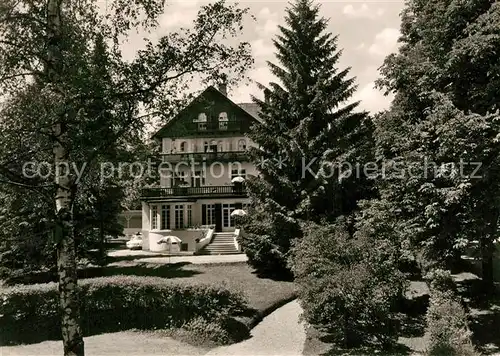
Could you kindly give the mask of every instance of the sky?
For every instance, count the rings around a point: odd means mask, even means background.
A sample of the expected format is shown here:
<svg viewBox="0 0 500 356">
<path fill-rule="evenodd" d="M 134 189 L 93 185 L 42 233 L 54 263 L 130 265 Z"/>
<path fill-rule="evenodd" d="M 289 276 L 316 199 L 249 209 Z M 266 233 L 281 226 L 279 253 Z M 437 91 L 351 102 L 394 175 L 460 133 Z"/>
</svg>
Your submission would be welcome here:
<svg viewBox="0 0 500 356">
<path fill-rule="evenodd" d="M 330 20 L 328 30 L 338 37 L 338 48 L 343 50 L 338 64 L 340 70 L 350 67 L 350 76 L 356 77 L 357 90 L 352 100 L 361 102 L 360 107 L 371 112 L 377 112 L 388 108 L 392 99 L 374 88 L 374 82 L 379 76 L 378 69 L 387 55 L 397 50 L 400 24 L 400 13 L 404 5 L 404 0 L 378 1 L 356 1 L 316 0 L 320 7 L 320 15 Z M 245 29 L 238 40 L 250 42 L 255 62 L 254 67 L 249 70 L 247 74 L 250 79 L 266 85 L 274 79 L 267 67 L 267 61 L 276 62 L 272 40 L 279 31 L 278 26 L 283 24 L 288 1 L 240 0 L 240 7 L 247 7 L 256 18 L 255 22 L 249 18 L 245 23 Z M 175 31 L 181 27 L 190 27 L 202 3 L 198 0 L 167 0 L 164 14 L 160 18 L 160 31 L 164 32 Z M 251 102 L 251 95 L 262 97 L 260 91 L 254 83 L 248 82 L 234 88 L 229 88 L 229 97 L 236 102 Z M 132 56 L 142 38 L 139 34 L 130 37 L 123 54 Z"/>
</svg>

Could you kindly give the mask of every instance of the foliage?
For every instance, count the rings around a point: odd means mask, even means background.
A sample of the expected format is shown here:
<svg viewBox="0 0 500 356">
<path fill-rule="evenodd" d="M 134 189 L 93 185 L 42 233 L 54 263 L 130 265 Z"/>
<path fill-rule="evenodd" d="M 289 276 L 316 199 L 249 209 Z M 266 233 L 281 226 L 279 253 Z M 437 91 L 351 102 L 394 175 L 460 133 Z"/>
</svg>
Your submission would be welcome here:
<svg viewBox="0 0 500 356">
<path fill-rule="evenodd" d="M 79 284 L 79 292 L 83 318 L 82 325 L 87 333 L 122 330 L 130 328 L 148 329 L 178 327 L 185 325 L 196 325 L 196 319 L 213 320 L 241 312 L 247 304 L 242 296 L 221 287 L 201 285 L 184 285 L 171 282 L 163 278 L 127 276 L 116 276 L 82 280 Z M 57 283 L 22 285 L 5 288 L 0 291 L 0 322 L 2 333 L 3 343 L 25 341 L 30 337 L 38 337 L 39 341 L 49 338 L 60 337 L 60 327 Z"/>
<path fill-rule="evenodd" d="M 467 314 L 453 289 L 454 284 L 449 273 L 442 270 L 435 270 L 426 277 L 430 280 L 431 291 L 430 304 L 426 315 L 427 327 L 426 332 L 429 337 L 429 345 L 426 354 L 430 356 L 475 356 L 480 354 L 475 350 L 471 340 L 471 332 L 468 326 Z"/>
<path fill-rule="evenodd" d="M 50 269 L 55 267 L 55 249 L 53 240 L 49 238 L 50 224 L 53 219 L 49 213 L 53 210 L 51 205 L 47 200 L 39 199 L 33 199 L 33 195 L 27 195 L 24 191 L 17 189 L 9 189 L 0 186 L 0 278 L 17 271 L 27 273 L 42 269 Z"/>
<path fill-rule="evenodd" d="M 174 332 L 174 336 L 179 339 L 187 341 L 191 344 L 207 346 L 208 345 L 222 345 L 230 343 L 231 339 L 229 331 L 224 328 L 224 322 L 220 320 L 221 318 L 210 320 L 208 320 L 202 317 L 197 317 L 187 322 Z"/>
<path fill-rule="evenodd" d="M 245 71 L 252 63 L 249 44 L 245 42 L 231 43 L 241 32 L 247 11 L 235 5 L 228 5 L 222 0 L 202 6 L 191 28 L 159 37 L 156 41 L 145 39 L 145 47 L 128 60 L 124 57 L 120 45 L 131 30 L 144 30 L 148 33 L 158 29 L 160 17 L 164 9 L 164 0 L 109 1 L 105 13 L 97 0 L 71 2 L 56 0 L 5 0 L 0 5 L 0 93 L 3 99 L 0 108 L 0 181 L 24 189 L 25 193 L 38 192 L 48 197 L 55 219 L 51 225 L 57 254 L 63 342 L 65 355 L 84 355 L 84 345 L 79 323 L 79 312 L 76 288 L 77 270 L 75 247 L 78 236 L 76 214 L 84 215 L 94 207 L 88 202 L 109 197 L 103 190 L 106 186 L 115 187 L 118 182 L 106 182 L 91 194 L 84 191 L 83 178 L 95 187 L 96 178 L 101 178 L 96 170 L 102 162 L 109 160 L 116 164 L 119 160 L 113 148 L 128 144 L 127 138 L 141 132 L 153 115 L 168 114 L 180 93 L 193 78 L 212 81 L 226 74 L 233 82 L 241 79 Z M 27 177 L 23 169 L 28 162 L 42 162 L 53 171 L 44 177 L 38 174 Z M 100 242 L 102 247 L 104 232 L 102 219 L 104 210 L 100 209 Z M 19 133 L 24 135 L 19 145 Z"/>
<path fill-rule="evenodd" d="M 250 257 L 250 261 L 256 269 L 288 274 L 287 269 L 283 270 L 291 240 L 301 237 L 300 220 L 312 220 L 318 222 L 322 219 L 334 220 L 337 216 L 349 213 L 357 207 L 357 200 L 365 195 L 367 190 L 366 180 L 358 177 L 352 171 L 349 178 L 340 163 L 347 162 L 353 165 L 364 162 L 369 153 L 371 125 L 366 113 L 357 111 L 358 103 L 346 104 L 355 91 L 354 79 L 348 77 L 349 69 L 338 70 L 338 62 L 341 52 L 337 47 L 337 37 L 327 32 L 328 20 L 319 16 L 319 8 L 309 0 L 297 0 L 292 3 L 285 17 L 286 27 L 280 27 L 280 34 L 274 41 L 278 64 L 268 63 L 271 72 L 279 79 L 280 83 L 271 83 L 268 89 L 263 87 L 267 99 L 263 101 L 254 98 L 260 109 L 260 122 L 255 124 L 248 135 L 258 146 L 250 148 L 250 155 L 260 172 L 259 176 L 247 182 L 248 190 L 258 212 L 254 217 L 255 222 L 244 226 L 250 240 L 242 244 Z M 265 229 L 256 225 L 265 216 Z M 265 256 L 270 256 L 269 265 Z"/>
<path fill-rule="evenodd" d="M 399 52 L 387 57 L 381 69 L 382 78 L 378 82 L 379 87 L 396 94 L 391 109 L 376 120 L 377 159 L 385 165 L 379 185 L 380 198 L 388 208 L 402 241 L 408 241 L 413 250 L 427 260 L 429 265 L 453 267 L 459 261 L 461 253 L 473 240 L 480 240 L 483 259 L 483 276 L 486 283 L 491 285 L 492 271 L 492 242 L 497 236 L 500 190 L 498 183 L 500 169 L 498 97 L 492 88 L 498 86 L 500 63 L 492 48 L 499 44 L 500 10 L 498 4 L 485 0 L 471 2 L 449 1 L 427 1 L 413 0 L 408 2 L 402 16 L 401 33 Z"/>
<path fill-rule="evenodd" d="M 287 262 L 290 245 L 290 236 L 300 236 L 301 232 L 296 224 L 291 224 L 290 220 L 281 214 L 269 215 L 267 211 L 260 211 L 251 209 L 247 215 L 241 219 L 241 223 L 244 227 L 243 234 L 239 234 L 239 243 L 246 254 L 250 265 L 256 268 L 259 274 L 277 279 L 291 279 L 292 276 L 287 266 Z"/>
<path fill-rule="evenodd" d="M 361 228 L 353 235 L 349 231 L 347 222 L 342 218 L 332 225 L 320 226 L 312 223 L 306 227 L 307 233 L 301 241 L 296 243 L 293 249 L 292 270 L 299 288 L 299 298 L 304 311 L 305 319 L 320 330 L 330 333 L 341 346 L 351 347 L 366 344 L 377 343 L 385 347 L 392 345 L 396 339 L 398 326 L 395 305 L 405 289 L 404 277 L 397 269 L 398 251 L 391 241 L 382 239 Z"/>
</svg>

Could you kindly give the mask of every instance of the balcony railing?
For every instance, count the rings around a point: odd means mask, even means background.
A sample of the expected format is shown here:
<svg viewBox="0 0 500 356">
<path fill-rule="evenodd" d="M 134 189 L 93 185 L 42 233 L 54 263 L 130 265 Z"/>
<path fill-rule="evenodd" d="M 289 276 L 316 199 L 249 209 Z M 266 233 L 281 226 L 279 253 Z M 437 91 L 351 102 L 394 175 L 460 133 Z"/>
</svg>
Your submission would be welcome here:
<svg viewBox="0 0 500 356">
<path fill-rule="evenodd" d="M 233 161 L 235 162 L 248 160 L 248 154 L 244 151 L 223 151 L 219 152 L 204 152 L 182 153 L 166 154 L 162 154 L 162 161 L 165 162 L 175 163 L 182 162 L 189 162 L 193 161 L 195 162 L 208 161 L 206 162 L 215 161 Z"/>
<path fill-rule="evenodd" d="M 203 187 L 192 187 L 156 188 L 143 188 L 141 194 L 142 198 L 153 198 L 176 197 L 193 197 L 216 196 L 246 196 L 247 194 L 243 186 L 205 186 Z"/>
</svg>

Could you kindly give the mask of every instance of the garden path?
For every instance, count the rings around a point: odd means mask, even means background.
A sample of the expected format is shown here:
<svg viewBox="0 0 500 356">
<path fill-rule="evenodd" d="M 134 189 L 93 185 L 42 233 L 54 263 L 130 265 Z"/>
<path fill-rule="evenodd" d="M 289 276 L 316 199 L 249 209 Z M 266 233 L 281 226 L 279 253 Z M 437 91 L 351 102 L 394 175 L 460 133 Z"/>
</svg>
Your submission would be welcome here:
<svg viewBox="0 0 500 356">
<path fill-rule="evenodd" d="M 302 355 L 303 348 L 306 336 L 304 325 L 299 319 L 302 309 L 297 301 L 295 300 L 278 309 L 262 320 L 251 332 L 251 338 L 239 343 L 227 346 L 217 347 L 209 352 L 204 356 L 231 356 L 235 355 L 240 356 L 248 355 L 257 356 L 271 355 L 276 356 L 297 356 Z"/>
</svg>

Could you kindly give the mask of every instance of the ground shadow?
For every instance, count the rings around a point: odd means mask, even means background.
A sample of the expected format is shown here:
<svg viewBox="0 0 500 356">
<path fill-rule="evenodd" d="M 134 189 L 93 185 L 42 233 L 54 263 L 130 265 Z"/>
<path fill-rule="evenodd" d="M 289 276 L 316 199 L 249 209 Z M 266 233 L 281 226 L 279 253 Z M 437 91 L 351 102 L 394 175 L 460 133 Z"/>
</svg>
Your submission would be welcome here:
<svg viewBox="0 0 500 356">
<path fill-rule="evenodd" d="M 146 276 L 168 278 L 187 278 L 203 272 L 192 270 L 185 270 L 181 268 L 192 263 L 189 262 L 177 262 L 179 263 L 163 264 L 141 263 L 134 263 L 130 265 L 117 265 L 98 267 L 91 267 L 83 268 L 78 270 L 78 278 L 83 279 L 123 275 Z M 58 282 L 58 277 L 56 271 L 45 271 L 36 273 L 18 276 L 9 279 L 5 281 L 6 285 L 25 284 L 36 284 L 54 282 Z"/>
<path fill-rule="evenodd" d="M 194 275 L 203 273 L 197 270 L 189 270 L 183 269 L 184 266 L 192 264 L 189 262 L 177 262 L 179 263 L 165 264 L 160 264 L 140 263 L 128 266 L 111 266 L 91 268 L 79 271 L 79 278 L 83 279 L 114 276 L 120 275 L 143 276 L 169 278 L 188 278 Z"/>
<path fill-rule="evenodd" d="M 375 345 L 351 348 L 345 348 L 339 345 L 335 337 L 331 334 L 322 332 L 311 326 L 306 329 L 307 331 L 306 341 L 303 353 L 306 356 L 314 356 L 318 355 L 325 356 L 349 356 L 347 355 L 358 356 L 385 355 L 409 355 L 413 352 L 410 348 L 402 344 L 396 344 L 389 348 L 383 349 L 379 345 Z"/>
<path fill-rule="evenodd" d="M 367 348 L 345 349 L 338 347 L 333 347 L 326 352 L 323 353 L 319 356 L 368 356 L 377 355 L 398 356 L 402 356 L 411 355 L 411 349 L 404 345 L 396 345 L 395 347 L 389 350 L 380 350 L 380 349 L 365 347 Z"/>
<path fill-rule="evenodd" d="M 481 278 L 474 274 L 469 272 L 463 272 L 454 276 L 458 292 L 464 302 L 464 306 L 467 310 L 469 315 L 469 326 L 472 332 L 472 340 L 474 344 L 481 353 L 485 355 L 495 354 L 500 351 L 500 335 L 498 331 L 500 328 L 500 294 L 497 289 L 495 293 L 485 293 L 483 284 Z"/>
<path fill-rule="evenodd" d="M 165 254 L 153 253 L 150 254 L 140 254 L 134 255 L 114 256 L 109 256 L 109 254 L 106 258 L 106 262 L 109 264 L 112 263 L 116 263 L 129 261 L 133 261 L 146 258 L 159 257 L 165 257 L 167 256 Z"/>
</svg>

